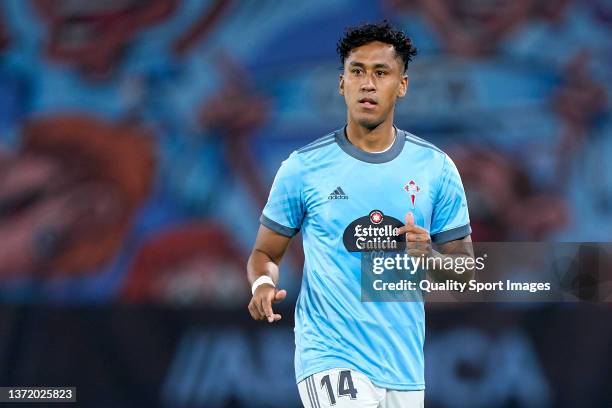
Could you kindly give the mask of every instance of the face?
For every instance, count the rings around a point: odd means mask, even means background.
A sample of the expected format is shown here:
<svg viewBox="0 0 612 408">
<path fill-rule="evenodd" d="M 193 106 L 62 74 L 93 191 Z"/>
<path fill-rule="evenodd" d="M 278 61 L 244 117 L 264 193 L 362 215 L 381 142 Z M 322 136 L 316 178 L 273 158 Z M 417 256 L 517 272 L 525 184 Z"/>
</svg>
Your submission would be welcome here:
<svg viewBox="0 0 612 408">
<path fill-rule="evenodd" d="M 353 49 L 345 60 L 343 73 L 340 77 L 339 90 L 340 94 L 344 96 L 347 105 L 349 121 L 353 121 L 365 128 L 373 129 L 388 120 L 392 120 L 396 99 L 405 96 L 408 84 L 408 78 L 403 72 L 403 62 L 396 54 L 393 45 L 375 41 Z"/>
</svg>

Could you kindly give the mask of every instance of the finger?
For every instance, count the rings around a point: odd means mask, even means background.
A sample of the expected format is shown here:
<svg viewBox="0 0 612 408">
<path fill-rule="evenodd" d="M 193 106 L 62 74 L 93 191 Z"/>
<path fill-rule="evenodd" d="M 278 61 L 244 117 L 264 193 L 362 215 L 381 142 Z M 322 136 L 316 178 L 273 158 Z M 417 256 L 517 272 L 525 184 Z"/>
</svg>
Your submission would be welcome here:
<svg viewBox="0 0 612 408">
<path fill-rule="evenodd" d="M 407 243 L 407 249 L 412 250 L 421 250 L 428 251 L 431 249 L 431 245 L 427 242 L 412 241 Z"/>
<path fill-rule="evenodd" d="M 254 300 L 252 299 L 249 305 L 249 312 L 250 312 L 253 319 L 256 320 L 262 320 L 261 315 L 256 306 L 256 304 Z"/>
<path fill-rule="evenodd" d="M 416 248 L 419 249 L 423 248 L 425 249 L 429 249 L 431 248 L 431 244 L 427 241 L 407 241 L 406 245 L 408 249 L 412 249 Z"/>
<path fill-rule="evenodd" d="M 254 320 L 257 320 L 254 310 L 253 310 L 251 302 L 249 302 L 248 309 L 251 316 Z"/>
<path fill-rule="evenodd" d="M 270 323 L 274 321 L 274 315 L 272 307 L 272 299 L 273 295 L 271 296 L 266 296 L 262 301 L 264 314 L 267 319 Z"/>
<path fill-rule="evenodd" d="M 274 300 L 275 302 L 279 302 L 285 299 L 287 294 L 286 290 L 282 289 L 284 290 L 280 290 L 276 291 Z"/>
<path fill-rule="evenodd" d="M 420 227 L 413 225 L 406 225 L 399 227 L 397 231 L 398 235 L 405 234 L 409 232 L 415 232 L 420 231 Z"/>
<path fill-rule="evenodd" d="M 420 233 L 407 233 L 406 236 L 406 242 L 429 242 L 430 238 L 428 234 Z"/>
<path fill-rule="evenodd" d="M 408 212 L 405 216 L 405 221 L 406 225 L 414 225 L 414 216 L 412 212 Z"/>
<path fill-rule="evenodd" d="M 412 233 L 408 233 L 404 235 L 406 236 L 406 242 L 420 242 L 419 236 L 421 235 L 419 234 Z"/>
<path fill-rule="evenodd" d="M 401 235 L 409 233 L 422 234 L 429 234 L 429 232 L 425 229 L 421 227 L 413 225 L 409 226 L 403 226 L 399 228 L 398 229 L 398 236 Z"/>
<path fill-rule="evenodd" d="M 258 320 L 263 320 L 265 317 L 265 313 L 264 308 L 262 303 L 262 299 L 263 298 L 259 297 L 254 301 L 254 305 L 258 315 Z"/>
</svg>

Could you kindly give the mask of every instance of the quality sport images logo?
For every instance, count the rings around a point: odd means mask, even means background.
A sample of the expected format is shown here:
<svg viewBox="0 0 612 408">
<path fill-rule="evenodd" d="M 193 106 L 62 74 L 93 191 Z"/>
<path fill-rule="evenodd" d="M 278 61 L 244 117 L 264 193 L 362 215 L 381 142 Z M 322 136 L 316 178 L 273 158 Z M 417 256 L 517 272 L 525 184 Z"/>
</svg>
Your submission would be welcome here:
<svg viewBox="0 0 612 408">
<path fill-rule="evenodd" d="M 393 217 L 384 214 L 379 210 L 373 210 L 367 215 L 359 218 L 350 223 L 346 228 L 343 234 L 343 242 L 346 249 L 350 252 L 367 252 L 375 250 L 395 250 L 399 248 L 399 243 L 405 243 L 405 235 L 398 236 L 398 229 L 404 225 L 401 221 Z"/>
</svg>

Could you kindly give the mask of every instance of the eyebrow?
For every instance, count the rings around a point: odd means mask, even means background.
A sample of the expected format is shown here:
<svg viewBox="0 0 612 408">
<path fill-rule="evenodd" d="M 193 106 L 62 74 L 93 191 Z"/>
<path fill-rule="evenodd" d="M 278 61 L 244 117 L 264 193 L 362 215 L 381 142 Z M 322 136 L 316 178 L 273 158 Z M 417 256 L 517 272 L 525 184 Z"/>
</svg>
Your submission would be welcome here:
<svg viewBox="0 0 612 408">
<path fill-rule="evenodd" d="M 377 63 L 373 65 L 373 66 L 374 69 L 378 68 L 391 69 L 391 68 L 388 64 L 382 63 Z M 355 62 L 355 61 L 349 63 L 349 66 L 353 66 L 365 68 L 365 64 L 364 64 L 360 62 Z"/>
</svg>

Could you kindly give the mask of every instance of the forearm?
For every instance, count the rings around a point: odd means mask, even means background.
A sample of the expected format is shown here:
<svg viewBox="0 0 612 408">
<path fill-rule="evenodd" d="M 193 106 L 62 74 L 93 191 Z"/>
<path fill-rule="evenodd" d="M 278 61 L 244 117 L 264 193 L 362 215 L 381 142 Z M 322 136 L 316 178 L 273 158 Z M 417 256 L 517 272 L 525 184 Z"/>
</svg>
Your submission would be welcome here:
<svg viewBox="0 0 612 408">
<path fill-rule="evenodd" d="M 455 280 L 464 283 L 474 278 L 475 272 L 475 262 L 473 254 L 467 252 L 463 253 L 444 254 L 432 249 L 432 252 L 428 261 L 427 265 L 430 266 L 427 270 L 430 277 L 437 281 Z"/>
<path fill-rule="evenodd" d="M 249 281 L 252 287 L 258 278 L 267 277 L 267 279 L 260 281 L 249 303 L 249 311 L 254 320 L 267 320 L 270 324 L 281 319 L 281 315 L 273 311 L 272 304 L 283 300 L 286 295 L 286 291 L 277 289 L 279 277 L 279 265 L 288 243 L 289 238 L 276 234 L 262 226 L 258 234 L 255 245 L 247 264 L 247 273 Z M 272 288 L 268 279 L 271 279 L 274 284 Z"/>
<path fill-rule="evenodd" d="M 262 276 L 269 276 L 277 285 L 279 278 L 279 272 L 278 261 L 273 260 L 271 256 L 260 250 L 254 249 L 249 258 L 247 265 L 247 272 L 249 283 L 252 285 L 255 280 Z"/>
</svg>

